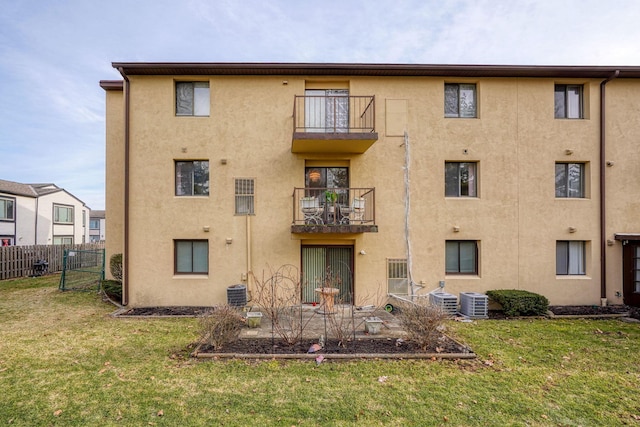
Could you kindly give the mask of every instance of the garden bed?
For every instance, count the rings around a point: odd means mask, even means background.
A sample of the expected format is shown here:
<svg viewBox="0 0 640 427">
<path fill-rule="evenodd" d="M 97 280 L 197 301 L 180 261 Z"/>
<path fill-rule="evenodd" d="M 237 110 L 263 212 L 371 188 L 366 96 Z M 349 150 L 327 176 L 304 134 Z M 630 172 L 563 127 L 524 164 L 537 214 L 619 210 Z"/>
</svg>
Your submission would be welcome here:
<svg viewBox="0 0 640 427">
<path fill-rule="evenodd" d="M 342 346 L 335 340 L 328 340 L 323 348 L 314 353 L 306 353 L 315 342 L 314 340 L 302 340 L 294 345 L 287 345 L 277 338 L 263 338 L 239 339 L 218 350 L 214 350 L 210 345 L 202 344 L 193 352 L 193 356 L 203 358 L 281 358 L 314 359 L 321 355 L 323 359 L 357 359 L 372 358 L 417 359 L 472 358 L 476 357 L 471 349 L 442 334 L 435 344 L 425 350 L 421 349 L 413 342 L 389 338 L 384 339 L 374 338 L 359 338 Z"/>
</svg>

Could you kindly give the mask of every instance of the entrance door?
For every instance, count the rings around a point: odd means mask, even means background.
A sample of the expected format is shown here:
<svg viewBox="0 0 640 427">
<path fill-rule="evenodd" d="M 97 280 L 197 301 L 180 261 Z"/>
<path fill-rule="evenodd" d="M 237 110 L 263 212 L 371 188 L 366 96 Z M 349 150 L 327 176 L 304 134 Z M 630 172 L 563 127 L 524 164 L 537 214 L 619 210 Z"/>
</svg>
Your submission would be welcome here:
<svg viewBox="0 0 640 427">
<path fill-rule="evenodd" d="M 316 288 L 324 287 L 328 284 L 341 290 L 336 297 L 336 302 L 351 304 L 353 300 L 353 246 L 303 246 L 301 252 L 302 264 L 302 294 L 303 302 L 307 303 L 320 302 L 320 298 L 319 294 L 315 292 Z"/>
<path fill-rule="evenodd" d="M 628 243 L 623 246 L 623 285 L 624 303 L 631 306 L 640 307 L 640 241 L 628 241 Z"/>
</svg>

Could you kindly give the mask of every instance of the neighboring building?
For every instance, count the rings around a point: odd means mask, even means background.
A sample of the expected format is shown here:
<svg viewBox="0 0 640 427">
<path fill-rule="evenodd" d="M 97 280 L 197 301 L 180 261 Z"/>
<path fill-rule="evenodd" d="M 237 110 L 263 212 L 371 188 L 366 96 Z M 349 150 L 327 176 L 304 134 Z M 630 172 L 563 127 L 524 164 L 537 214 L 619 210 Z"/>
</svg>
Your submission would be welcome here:
<svg viewBox="0 0 640 427">
<path fill-rule="evenodd" d="M 340 279 L 341 299 L 363 305 L 381 293 L 408 294 L 421 285 L 426 293 L 444 281 L 447 293 L 482 292 L 493 289 L 525 289 L 545 295 L 552 304 L 640 304 L 640 105 L 640 67 L 508 66 L 333 64 L 157 63 L 113 63 L 125 80 L 100 82 L 106 91 L 107 189 L 108 228 L 107 255 L 125 253 L 125 302 L 132 306 L 212 305 L 226 302 L 229 285 L 246 282 L 251 272 L 261 279 L 282 265 L 293 265 L 302 272 L 303 302 L 314 302 L 327 265 Z"/>
<path fill-rule="evenodd" d="M 7 246 L 18 245 L 73 244 L 88 242 L 88 221 L 89 209 L 81 200 L 54 184 L 25 184 L 0 179 L 0 244 Z"/>
<path fill-rule="evenodd" d="M 89 227 L 89 242 L 98 242 L 105 241 L 106 231 L 106 227 L 105 210 L 92 210 L 90 214 Z"/>
</svg>

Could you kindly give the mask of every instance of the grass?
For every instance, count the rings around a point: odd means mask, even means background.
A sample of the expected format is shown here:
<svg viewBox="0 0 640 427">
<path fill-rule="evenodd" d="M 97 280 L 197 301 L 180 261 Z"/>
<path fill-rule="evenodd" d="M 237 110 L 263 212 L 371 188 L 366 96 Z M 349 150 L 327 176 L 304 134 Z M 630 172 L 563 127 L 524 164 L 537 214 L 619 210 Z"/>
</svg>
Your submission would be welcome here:
<svg viewBox="0 0 640 427">
<path fill-rule="evenodd" d="M 471 346 L 480 357 L 473 361 L 371 361 L 332 363 L 258 361 L 204 361 L 188 358 L 189 345 L 197 339 L 196 319 L 115 319 L 108 316 L 114 309 L 93 292 L 58 292 L 56 275 L 41 277 L 0 282 L 0 425 L 27 426 L 61 426 L 94 425 L 139 426 L 271 425 L 280 426 L 569 426 L 640 425 L 640 402 L 637 398 L 637 385 L 640 381 L 640 325 L 611 320 L 486 320 L 469 323 L 450 322 L 449 334 Z"/>
</svg>

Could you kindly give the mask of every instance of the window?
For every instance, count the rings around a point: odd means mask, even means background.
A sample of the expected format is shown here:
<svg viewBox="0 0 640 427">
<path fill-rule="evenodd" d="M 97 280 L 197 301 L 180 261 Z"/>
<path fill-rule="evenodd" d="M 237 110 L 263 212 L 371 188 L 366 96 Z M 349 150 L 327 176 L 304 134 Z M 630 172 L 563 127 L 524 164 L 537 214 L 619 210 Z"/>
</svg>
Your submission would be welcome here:
<svg viewBox="0 0 640 427">
<path fill-rule="evenodd" d="M 387 273 L 388 293 L 399 295 L 408 295 L 408 268 L 407 259 L 387 259 Z"/>
<path fill-rule="evenodd" d="M 54 223 L 73 224 L 74 222 L 74 209 L 72 206 L 54 205 Z"/>
<path fill-rule="evenodd" d="M 579 119 L 583 118 L 583 85 L 574 85 L 556 84 L 554 97 L 555 99 L 555 118 Z"/>
<path fill-rule="evenodd" d="M 477 164 L 474 162 L 445 162 L 445 197 L 477 197 L 477 181 L 476 176 Z"/>
<path fill-rule="evenodd" d="M 477 241 L 446 241 L 446 274 L 477 274 L 478 258 Z"/>
<path fill-rule="evenodd" d="M 209 196 L 209 161 L 176 161 L 175 166 L 176 196 Z"/>
<path fill-rule="evenodd" d="M 254 215 L 254 194 L 255 184 L 254 179 L 246 178 L 237 178 L 235 181 L 235 215 Z"/>
<path fill-rule="evenodd" d="M 582 241 L 556 241 L 556 275 L 585 275 L 585 264 L 586 242 Z"/>
<path fill-rule="evenodd" d="M 73 236 L 54 236 L 53 239 L 53 244 L 56 245 L 72 245 L 73 243 Z"/>
<path fill-rule="evenodd" d="M 445 117 L 468 117 L 473 118 L 477 117 L 476 100 L 476 84 L 445 84 Z"/>
<path fill-rule="evenodd" d="M 0 198 L 0 220 L 4 220 L 11 221 L 15 219 L 14 210 L 14 199 Z"/>
<path fill-rule="evenodd" d="M 90 219 L 90 229 L 92 230 L 96 230 L 100 228 L 100 220 L 98 219 Z"/>
<path fill-rule="evenodd" d="M 585 198 L 585 164 L 581 163 L 555 163 L 555 192 L 557 198 Z"/>
<path fill-rule="evenodd" d="M 175 266 L 175 274 L 208 274 L 208 240 L 174 240 Z"/>
<path fill-rule="evenodd" d="M 210 110 L 210 99 L 209 82 L 176 82 L 176 116 L 209 116 Z"/>
</svg>

